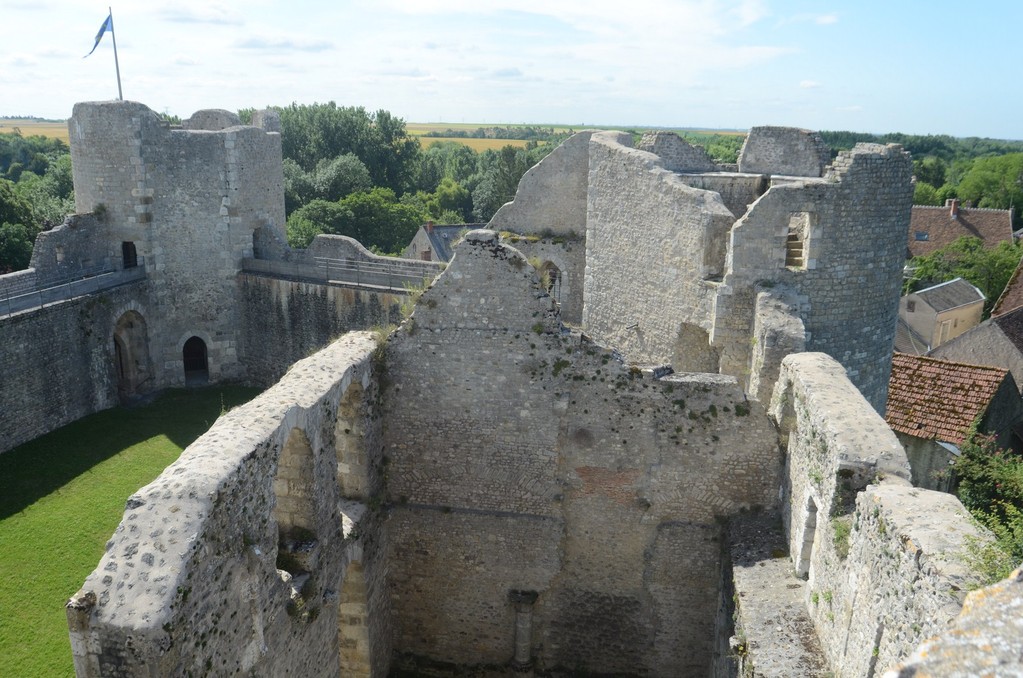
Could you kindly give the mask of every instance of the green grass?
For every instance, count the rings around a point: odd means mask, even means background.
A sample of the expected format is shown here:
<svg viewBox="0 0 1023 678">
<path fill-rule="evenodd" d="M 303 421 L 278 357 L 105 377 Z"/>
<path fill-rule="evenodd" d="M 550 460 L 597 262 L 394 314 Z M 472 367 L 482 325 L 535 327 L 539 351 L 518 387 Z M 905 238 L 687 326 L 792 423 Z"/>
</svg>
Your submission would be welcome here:
<svg viewBox="0 0 1023 678">
<path fill-rule="evenodd" d="M 118 408 L 97 413 L 0 455 L 0 677 L 74 676 L 64 606 L 99 562 L 106 543 L 121 519 L 127 497 L 156 477 L 189 444 L 209 428 L 223 410 L 250 400 L 259 389 L 231 387 L 168 391 L 151 404 L 135 408 Z"/>
</svg>

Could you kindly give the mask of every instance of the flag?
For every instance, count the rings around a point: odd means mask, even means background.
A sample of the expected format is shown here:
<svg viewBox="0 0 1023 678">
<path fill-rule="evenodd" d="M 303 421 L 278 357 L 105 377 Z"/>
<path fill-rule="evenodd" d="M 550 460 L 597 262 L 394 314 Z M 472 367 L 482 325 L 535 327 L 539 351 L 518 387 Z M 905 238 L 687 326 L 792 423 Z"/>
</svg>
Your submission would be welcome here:
<svg viewBox="0 0 1023 678">
<path fill-rule="evenodd" d="M 91 51 L 83 58 L 87 57 L 93 53 L 100 42 L 102 37 L 107 30 L 113 32 L 112 14 L 109 14 L 101 26 L 95 38 L 95 44 Z"/>
</svg>

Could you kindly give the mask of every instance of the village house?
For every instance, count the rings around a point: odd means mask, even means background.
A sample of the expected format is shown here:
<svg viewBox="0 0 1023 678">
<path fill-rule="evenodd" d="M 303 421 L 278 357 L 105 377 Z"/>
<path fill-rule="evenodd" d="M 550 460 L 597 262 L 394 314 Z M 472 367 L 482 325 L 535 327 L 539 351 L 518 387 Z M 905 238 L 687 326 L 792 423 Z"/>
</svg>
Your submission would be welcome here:
<svg viewBox="0 0 1023 678">
<path fill-rule="evenodd" d="M 907 246 L 907 258 L 929 254 L 950 244 L 961 237 L 967 236 L 981 239 L 987 248 L 993 248 L 1002 242 L 1013 243 L 1013 210 L 984 209 L 961 206 L 957 199 L 948 199 L 944 207 L 914 205 L 912 209 Z"/>
<path fill-rule="evenodd" d="M 981 321 L 985 297 L 979 289 L 961 278 L 956 278 L 904 296 L 899 300 L 899 321 L 895 342 L 896 351 L 918 355 L 925 353 L 977 326 Z"/>
<path fill-rule="evenodd" d="M 1020 439 L 1016 431 L 1023 421 L 1023 407 L 1015 381 L 1008 369 L 981 366 L 897 353 L 893 356 L 886 420 L 904 447 L 911 466 L 913 486 L 942 491 L 952 491 L 949 471 L 975 423 L 979 432 L 995 435 L 1001 447 L 1019 448 Z"/>
</svg>

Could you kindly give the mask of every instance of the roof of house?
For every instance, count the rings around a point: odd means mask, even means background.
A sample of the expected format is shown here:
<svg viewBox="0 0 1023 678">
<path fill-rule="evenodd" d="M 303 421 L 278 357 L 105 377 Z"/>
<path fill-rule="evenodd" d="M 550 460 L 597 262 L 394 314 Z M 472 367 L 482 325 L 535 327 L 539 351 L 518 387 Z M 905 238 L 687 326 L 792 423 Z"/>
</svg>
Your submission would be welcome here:
<svg viewBox="0 0 1023 678">
<path fill-rule="evenodd" d="M 961 278 L 956 278 L 918 291 L 913 294 L 925 302 L 938 313 L 955 308 L 977 302 L 983 302 L 985 298 L 984 294 L 977 288 Z"/>
<path fill-rule="evenodd" d="M 1023 306 L 1023 276 L 1021 276 L 1021 267 L 1023 267 L 1023 259 L 1021 259 L 995 304 L 994 304 L 991 315 L 996 316 L 1003 314 Z"/>
<path fill-rule="evenodd" d="M 930 348 L 926 339 L 910 327 L 906 321 L 900 315 L 897 322 L 896 333 L 894 343 L 894 348 L 897 352 L 915 355 L 921 355 L 927 353 Z"/>
<path fill-rule="evenodd" d="M 936 440 L 961 445 L 974 422 L 983 416 L 997 391 L 1008 375 L 1008 369 L 971 365 L 921 356 L 895 353 L 893 359 L 886 415 L 886 420 L 893 430 L 920 438 Z"/>
<path fill-rule="evenodd" d="M 1001 242 L 1012 242 L 1013 235 L 1012 222 L 1012 210 L 1003 210 L 976 208 L 957 207 L 955 217 L 951 205 L 939 207 L 913 205 L 908 235 L 909 257 L 925 255 L 945 246 L 963 236 L 971 236 L 980 238 L 986 247 L 994 247 Z"/>
<path fill-rule="evenodd" d="M 1004 313 L 996 317 L 992 317 L 990 321 L 998 326 L 1003 333 L 1022 354 L 1023 352 L 1023 306 Z"/>
</svg>

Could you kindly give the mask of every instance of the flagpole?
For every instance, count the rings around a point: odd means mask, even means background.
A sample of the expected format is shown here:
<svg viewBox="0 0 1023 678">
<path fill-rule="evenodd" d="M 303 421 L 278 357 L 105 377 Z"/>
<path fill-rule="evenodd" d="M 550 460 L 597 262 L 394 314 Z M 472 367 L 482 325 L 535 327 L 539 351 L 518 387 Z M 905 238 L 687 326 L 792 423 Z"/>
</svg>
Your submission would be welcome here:
<svg viewBox="0 0 1023 678">
<path fill-rule="evenodd" d="M 117 54 L 116 39 L 116 31 L 114 30 L 112 18 L 112 8 L 108 6 L 109 15 L 111 19 L 111 33 L 115 59 L 115 65 L 119 95 L 118 99 L 123 102 L 123 97 L 121 85 L 121 81 L 119 69 L 119 63 Z"/>
</svg>

